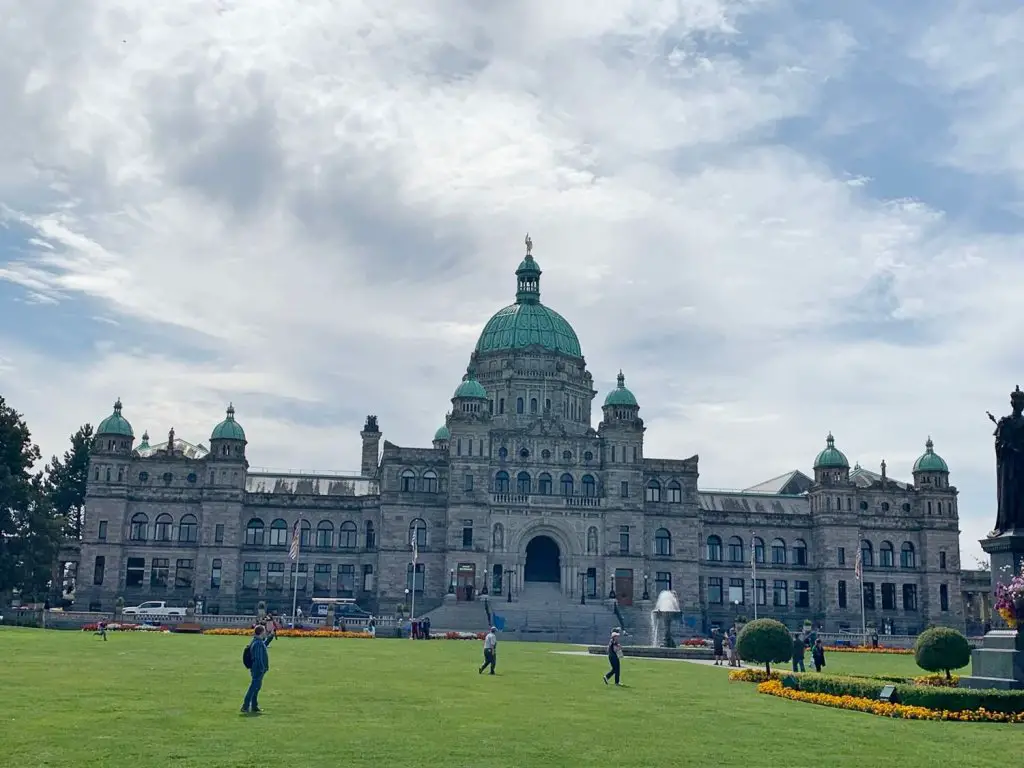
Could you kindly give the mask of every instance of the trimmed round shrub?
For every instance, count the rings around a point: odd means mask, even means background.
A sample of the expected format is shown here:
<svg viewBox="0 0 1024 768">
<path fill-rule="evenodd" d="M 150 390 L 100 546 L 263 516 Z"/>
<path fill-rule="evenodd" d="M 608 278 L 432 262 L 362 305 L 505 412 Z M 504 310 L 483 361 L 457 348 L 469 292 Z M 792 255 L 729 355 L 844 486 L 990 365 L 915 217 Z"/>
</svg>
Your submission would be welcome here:
<svg viewBox="0 0 1024 768">
<path fill-rule="evenodd" d="M 971 648 L 963 634 L 954 629 L 946 627 L 933 627 L 920 634 L 915 645 L 914 653 L 916 662 L 920 668 L 930 672 L 944 672 L 947 679 L 951 679 L 951 670 L 967 667 L 971 660 Z"/>
<path fill-rule="evenodd" d="M 775 619 L 757 619 L 746 624 L 737 638 L 737 648 L 740 658 L 746 661 L 765 664 L 766 673 L 771 674 L 770 663 L 782 663 L 791 659 L 793 646 L 793 638 L 786 626 Z"/>
</svg>

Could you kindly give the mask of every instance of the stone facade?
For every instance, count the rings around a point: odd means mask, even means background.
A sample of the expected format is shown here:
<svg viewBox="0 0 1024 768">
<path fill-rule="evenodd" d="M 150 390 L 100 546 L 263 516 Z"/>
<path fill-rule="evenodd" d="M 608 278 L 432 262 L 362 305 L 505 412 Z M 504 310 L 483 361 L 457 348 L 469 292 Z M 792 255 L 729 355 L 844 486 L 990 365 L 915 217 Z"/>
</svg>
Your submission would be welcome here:
<svg viewBox="0 0 1024 768">
<path fill-rule="evenodd" d="M 375 416 L 368 417 L 361 434 L 361 473 L 357 476 L 275 474 L 248 470 L 246 439 L 231 410 L 206 445 L 194 445 L 169 434 L 167 442 L 151 447 L 146 436 L 138 447 L 119 404 L 98 431 L 90 475 L 76 602 L 110 608 L 119 595 L 130 605 L 149 599 L 202 599 L 208 611 L 251 610 L 260 599 L 279 610 L 289 610 L 292 598 L 290 547 L 294 526 L 300 531 L 299 602 L 306 609 L 312 596 L 352 597 L 374 612 L 407 603 L 407 589 L 415 589 L 418 612 L 437 605 L 450 591 L 463 600 L 484 592 L 518 595 L 534 580 L 559 582 L 568 606 L 581 595 L 606 599 L 612 591 L 624 605 L 669 588 L 677 593 L 685 616 L 704 627 L 743 616 L 774 616 L 795 627 L 808 619 L 829 629 L 860 628 L 861 606 L 856 567 L 862 552 L 866 622 L 902 633 L 934 623 L 963 627 L 956 490 L 930 444 L 909 484 L 848 464 L 830 435 L 811 476 L 795 471 L 740 492 L 699 491 L 698 458 L 660 459 L 644 456 L 644 421 L 622 375 L 607 397 L 596 430 L 591 425 L 595 391 L 573 331 L 562 318 L 539 303 L 539 269 L 529 253 L 518 270 L 517 303 L 500 311 L 488 324 L 430 448 L 401 447 L 384 440 Z"/>
</svg>

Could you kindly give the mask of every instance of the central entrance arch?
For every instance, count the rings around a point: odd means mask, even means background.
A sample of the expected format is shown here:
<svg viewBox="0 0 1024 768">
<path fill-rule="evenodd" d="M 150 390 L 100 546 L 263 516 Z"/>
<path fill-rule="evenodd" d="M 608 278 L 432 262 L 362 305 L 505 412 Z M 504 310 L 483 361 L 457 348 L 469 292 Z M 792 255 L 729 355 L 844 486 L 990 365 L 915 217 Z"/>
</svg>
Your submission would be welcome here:
<svg viewBox="0 0 1024 768">
<path fill-rule="evenodd" d="M 526 548 L 526 559 L 524 571 L 524 582 L 560 583 L 560 548 L 553 538 L 545 535 L 538 535 L 531 539 Z"/>
</svg>

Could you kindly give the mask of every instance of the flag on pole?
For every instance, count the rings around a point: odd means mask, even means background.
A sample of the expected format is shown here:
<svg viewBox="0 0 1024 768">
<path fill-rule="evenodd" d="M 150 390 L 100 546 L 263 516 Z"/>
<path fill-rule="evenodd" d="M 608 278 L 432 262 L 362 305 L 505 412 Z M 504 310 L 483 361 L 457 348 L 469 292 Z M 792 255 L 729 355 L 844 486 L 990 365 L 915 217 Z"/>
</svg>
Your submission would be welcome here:
<svg viewBox="0 0 1024 768">
<path fill-rule="evenodd" d="M 413 552 L 413 559 L 414 561 L 418 558 L 417 533 L 416 528 L 415 530 L 414 528 L 412 536 L 411 544 Z"/>
<path fill-rule="evenodd" d="M 289 558 L 293 561 L 297 560 L 299 555 L 300 541 L 300 521 L 297 520 L 293 527 L 292 535 L 289 552 Z"/>
<path fill-rule="evenodd" d="M 858 548 L 855 561 L 855 575 L 858 580 L 862 580 L 863 574 L 863 569 L 862 552 L 860 548 Z"/>
</svg>

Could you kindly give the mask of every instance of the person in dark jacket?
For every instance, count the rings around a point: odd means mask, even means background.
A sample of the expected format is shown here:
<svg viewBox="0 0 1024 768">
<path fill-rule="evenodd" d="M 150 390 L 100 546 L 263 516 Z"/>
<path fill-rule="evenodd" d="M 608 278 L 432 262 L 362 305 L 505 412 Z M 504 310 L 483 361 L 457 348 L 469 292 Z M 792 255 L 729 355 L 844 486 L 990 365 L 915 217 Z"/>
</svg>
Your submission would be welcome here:
<svg viewBox="0 0 1024 768">
<path fill-rule="evenodd" d="M 263 625 L 259 624 L 254 629 L 254 635 L 250 645 L 250 651 L 252 659 L 252 665 L 249 670 L 251 674 L 251 682 L 244 699 L 241 712 L 245 714 L 251 713 L 260 714 L 262 710 L 258 707 L 258 695 L 261 689 L 264 676 L 269 669 L 269 660 L 268 647 L 274 637 L 267 634 Z"/>
<path fill-rule="evenodd" d="M 613 676 L 616 687 L 620 685 L 621 663 L 621 652 L 620 635 L 618 631 L 612 631 L 607 649 L 609 663 L 611 668 L 603 677 L 606 686 Z"/>
<path fill-rule="evenodd" d="M 816 672 L 820 673 L 825 664 L 825 655 L 824 646 L 821 639 L 819 637 L 812 648 L 812 659 Z"/>
<path fill-rule="evenodd" d="M 805 646 L 803 638 L 798 634 L 794 634 L 793 638 L 792 659 L 792 668 L 793 672 L 805 672 L 805 667 L 804 661 L 805 653 Z"/>
</svg>

